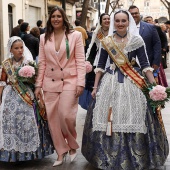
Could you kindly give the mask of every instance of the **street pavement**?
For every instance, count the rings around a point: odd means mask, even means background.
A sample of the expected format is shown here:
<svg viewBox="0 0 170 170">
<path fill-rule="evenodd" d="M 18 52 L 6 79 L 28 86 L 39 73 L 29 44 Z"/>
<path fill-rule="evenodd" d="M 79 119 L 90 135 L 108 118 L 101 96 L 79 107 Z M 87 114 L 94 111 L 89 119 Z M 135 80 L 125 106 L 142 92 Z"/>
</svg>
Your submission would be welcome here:
<svg viewBox="0 0 170 170">
<path fill-rule="evenodd" d="M 69 156 L 66 157 L 66 161 L 60 166 L 56 167 L 52 167 L 53 164 L 57 157 L 56 153 L 45 158 L 41 160 L 30 161 L 17 163 L 0 163 L 0 170 L 97 170 L 97 169 L 90 165 L 85 159 L 81 153 L 81 151 L 82 150 L 78 149 L 78 153 L 77 157 L 74 162 L 70 163 L 70 161 Z M 81 148 L 82 135 L 83 131 L 83 127 L 86 115 L 86 111 L 80 107 L 77 115 L 77 129 L 78 135 L 77 140 Z M 166 104 L 166 108 L 162 110 L 162 114 L 165 127 L 168 138 L 169 144 L 170 142 L 170 102 Z M 170 155 L 169 155 L 165 164 L 163 167 L 160 167 L 156 170 L 170 170 Z M 170 85 L 170 64 L 169 67 L 166 69 L 165 70 L 168 81 L 169 87 Z"/>
</svg>

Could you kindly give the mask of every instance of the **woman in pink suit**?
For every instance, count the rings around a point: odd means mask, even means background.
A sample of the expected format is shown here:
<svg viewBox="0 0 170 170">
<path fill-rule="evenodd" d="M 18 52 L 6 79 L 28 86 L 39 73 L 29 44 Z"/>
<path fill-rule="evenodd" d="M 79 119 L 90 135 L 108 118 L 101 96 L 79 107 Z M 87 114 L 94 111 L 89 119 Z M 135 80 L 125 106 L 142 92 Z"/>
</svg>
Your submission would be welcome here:
<svg viewBox="0 0 170 170">
<path fill-rule="evenodd" d="M 38 77 L 37 77 L 35 94 L 37 98 L 40 98 L 42 88 L 44 95 L 44 99 L 46 107 L 47 115 L 49 126 L 53 141 L 58 157 L 53 166 L 62 165 L 64 157 L 68 152 L 72 162 L 77 155 L 75 150 L 79 148 L 76 138 L 77 134 L 75 129 L 76 123 L 76 115 L 78 108 L 78 97 L 82 94 L 85 84 L 85 76 L 86 72 L 85 67 L 85 61 L 84 48 L 81 33 L 77 31 L 72 30 L 69 23 L 65 13 L 63 9 L 59 7 L 52 8 L 52 10 L 48 19 L 46 33 L 41 35 L 40 39 L 39 60 L 39 68 Z"/>
</svg>

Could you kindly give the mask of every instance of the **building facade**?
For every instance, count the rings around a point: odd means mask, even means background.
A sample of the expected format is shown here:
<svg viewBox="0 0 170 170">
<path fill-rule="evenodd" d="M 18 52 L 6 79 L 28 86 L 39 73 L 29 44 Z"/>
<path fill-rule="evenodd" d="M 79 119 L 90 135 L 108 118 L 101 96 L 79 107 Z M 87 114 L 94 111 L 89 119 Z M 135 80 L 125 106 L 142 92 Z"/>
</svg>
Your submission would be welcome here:
<svg viewBox="0 0 170 170">
<path fill-rule="evenodd" d="M 87 14 L 86 22 L 86 26 L 88 31 L 92 28 L 91 27 L 95 26 L 98 19 L 98 3 L 96 3 L 96 0 L 90 0 L 89 3 Z M 76 19 L 80 19 L 81 17 L 82 12 L 82 8 L 84 0 L 80 0 L 80 1 L 76 3 Z"/>
<path fill-rule="evenodd" d="M 158 19 L 160 23 L 161 22 L 164 22 L 169 19 L 168 11 L 164 5 L 160 0 L 119 0 L 117 7 L 124 9 L 128 9 L 131 4 L 135 5 L 140 9 L 140 13 L 143 17 L 144 19 L 147 16 L 151 16 L 155 19 Z M 100 9 L 100 13 L 103 13 L 105 10 L 107 0 L 100 0 Z M 112 11 L 112 6 L 114 9 L 115 4 L 117 4 L 117 0 L 110 0 L 110 4 L 109 13 L 113 12 Z M 95 0 L 97 4 L 99 1 L 97 0 Z"/>
<path fill-rule="evenodd" d="M 11 32 L 12 28 L 18 25 L 18 19 L 24 19 L 24 21 L 29 23 L 30 27 L 36 26 L 37 20 L 43 20 L 43 25 L 44 27 L 48 18 L 48 15 L 53 7 L 58 6 L 62 7 L 62 3 L 65 2 L 66 13 L 69 20 L 73 27 L 75 26 L 74 23 L 75 19 L 80 19 L 82 10 L 82 7 L 84 0 L 63 0 L 65 1 L 59 0 L 0 0 L 0 61 L 4 60 L 6 55 L 7 49 L 7 42 Z M 163 22 L 169 19 L 167 10 L 160 0 L 120 0 L 119 4 L 119 8 L 128 9 L 130 5 L 134 4 L 139 7 L 141 15 L 143 16 L 143 18 L 147 16 L 151 16 L 155 19 L 159 19 L 159 22 Z M 105 12 L 105 8 L 107 0 L 90 0 L 87 14 L 87 18 L 86 22 L 87 30 L 90 30 L 92 26 L 95 26 L 98 21 L 99 15 L 99 8 L 100 10 L 100 14 Z M 117 0 L 110 0 L 112 7 Z M 109 13 L 113 12 L 111 6 L 110 7 Z M 98 5 L 100 1 L 100 6 Z"/>
<path fill-rule="evenodd" d="M 0 62 L 1 62 L 6 58 L 7 50 L 7 42 L 10 36 L 13 27 L 16 27 L 18 24 L 18 19 L 24 19 L 24 22 L 28 22 L 30 26 L 30 28 L 37 26 L 36 25 L 37 20 L 42 20 L 43 22 L 43 26 L 45 27 L 47 19 L 48 19 L 48 15 L 53 7 L 58 6 L 62 7 L 62 1 L 64 0 L 0 0 L 0 51 Z M 65 0 L 66 13 L 69 20 L 71 24 L 74 24 L 74 22 L 76 18 L 76 9 L 75 2 L 77 2 L 80 0 Z"/>
<path fill-rule="evenodd" d="M 36 26 L 36 24 L 37 20 L 41 20 L 45 22 L 47 15 L 47 7 L 45 6 L 46 2 L 46 0 L 1 0 L 0 3 L 0 44 L 1 48 L 0 55 L 0 61 L 2 61 L 6 58 L 7 48 L 7 43 L 11 33 L 12 28 L 18 25 L 18 19 L 24 19 L 24 21 L 29 23 L 30 27 L 32 27 Z"/>
<path fill-rule="evenodd" d="M 164 5 L 160 0 L 134 0 L 136 1 L 132 0 L 121 0 L 123 5 L 124 10 L 125 9 L 128 9 L 129 6 L 133 4 L 137 6 L 140 10 L 140 13 L 143 17 L 144 18 L 147 16 L 152 16 L 154 20 L 155 19 L 158 19 L 160 23 L 161 22 L 164 22 L 169 19 L 168 11 Z"/>
</svg>

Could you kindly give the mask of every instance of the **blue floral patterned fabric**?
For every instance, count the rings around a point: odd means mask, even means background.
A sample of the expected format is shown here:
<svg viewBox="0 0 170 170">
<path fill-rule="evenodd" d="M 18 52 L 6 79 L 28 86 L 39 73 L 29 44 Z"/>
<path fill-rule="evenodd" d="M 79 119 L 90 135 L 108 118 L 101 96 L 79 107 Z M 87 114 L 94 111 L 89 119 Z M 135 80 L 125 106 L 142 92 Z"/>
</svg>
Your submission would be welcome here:
<svg viewBox="0 0 170 170">
<path fill-rule="evenodd" d="M 49 131 L 47 122 L 41 119 L 39 122 L 39 127 L 38 127 L 40 139 L 40 145 L 37 149 L 37 151 L 33 152 L 29 152 L 23 153 L 17 152 L 14 150 L 10 151 L 6 151 L 2 149 L 0 151 L 0 161 L 9 162 L 13 162 L 24 161 L 40 159 L 44 158 L 46 156 L 50 155 L 54 153 L 54 149 L 53 145 Z"/>
<path fill-rule="evenodd" d="M 41 159 L 48 155 L 53 154 L 54 150 L 53 142 L 52 141 L 49 130 L 47 121 L 44 120 L 40 117 L 38 109 L 37 102 L 34 102 L 34 107 L 29 106 L 19 97 L 18 93 L 14 91 L 10 85 L 7 85 L 4 89 L 2 97 L 3 101 L 0 108 L 0 116 L 1 118 L 0 129 L 1 142 L 3 137 L 3 144 L 0 149 L 0 161 L 9 162 L 26 161 L 30 160 Z"/>
<path fill-rule="evenodd" d="M 93 101 L 90 106 L 87 113 L 84 129 L 83 135 L 82 146 L 82 153 L 84 156 L 94 167 L 105 170 L 146 170 L 153 169 L 164 164 L 168 155 L 169 151 L 169 147 L 166 135 L 162 129 L 160 122 L 157 115 L 152 113 L 152 109 L 148 107 L 145 121 L 147 128 L 147 134 L 139 133 L 131 133 L 113 132 L 111 138 L 110 136 L 106 136 L 106 132 L 97 131 L 93 132 L 92 129 L 93 110 L 95 105 L 95 101 Z"/>
</svg>

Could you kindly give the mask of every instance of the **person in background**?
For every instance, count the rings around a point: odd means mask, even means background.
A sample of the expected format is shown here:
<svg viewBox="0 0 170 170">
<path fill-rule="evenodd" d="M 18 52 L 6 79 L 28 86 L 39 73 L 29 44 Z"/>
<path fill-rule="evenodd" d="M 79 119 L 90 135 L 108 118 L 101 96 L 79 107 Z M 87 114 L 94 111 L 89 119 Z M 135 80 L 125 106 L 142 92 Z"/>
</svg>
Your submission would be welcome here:
<svg viewBox="0 0 170 170">
<path fill-rule="evenodd" d="M 129 11 L 134 19 L 140 35 L 143 39 L 145 43 L 146 47 L 146 49 L 149 61 L 152 68 L 154 68 L 154 72 L 153 73 L 157 83 L 158 83 L 158 76 L 159 68 L 161 60 L 161 42 L 157 31 L 155 26 L 153 24 L 149 24 L 141 20 L 140 15 L 139 8 L 136 6 L 133 5 L 129 7 Z"/>
<path fill-rule="evenodd" d="M 44 94 L 44 99 L 47 113 L 47 117 L 52 138 L 58 157 L 52 166 L 57 166 L 62 164 L 65 156 L 69 154 L 71 162 L 76 158 L 77 154 L 77 150 L 79 146 L 76 140 L 77 136 L 76 129 L 76 116 L 78 109 L 78 99 L 84 90 L 86 69 L 85 68 L 85 58 L 83 42 L 81 33 L 70 28 L 70 24 L 66 15 L 65 11 L 61 8 L 57 6 L 52 9 L 47 22 L 46 32 L 40 36 L 39 60 L 38 65 L 39 65 L 38 74 L 36 82 L 36 88 L 35 93 L 37 100 L 41 95 L 41 87 Z"/>
<path fill-rule="evenodd" d="M 93 89 L 95 77 L 94 69 L 96 68 L 96 62 L 98 62 L 99 57 L 101 49 L 101 45 L 100 41 L 108 35 L 109 28 L 110 22 L 110 17 L 108 14 L 104 13 L 102 14 L 101 14 L 99 19 L 97 27 L 93 30 L 92 34 L 91 41 L 87 50 L 86 56 L 86 60 L 90 62 L 93 67 L 93 70 L 89 73 L 86 74 L 86 83 L 85 88 L 82 95 L 79 98 L 79 104 L 82 108 L 87 110 L 90 104 L 92 98 L 91 93 Z"/>
<path fill-rule="evenodd" d="M 166 25 L 167 29 L 170 29 L 170 20 L 166 21 L 164 24 Z"/>
<path fill-rule="evenodd" d="M 160 26 L 159 25 L 159 20 L 158 19 L 154 19 L 154 25 Z"/>
<path fill-rule="evenodd" d="M 10 37 L 15 36 L 19 36 L 20 38 L 21 34 L 20 28 L 21 24 L 25 21 L 23 19 L 19 19 L 18 21 L 18 25 L 12 29 L 12 31 Z"/>
<path fill-rule="evenodd" d="M 168 87 L 168 85 L 166 77 L 164 70 L 164 67 L 163 66 L 167 67 L 166 68 L 168 67 L 163 64 L 164 62 L 162 61 L 165 61 L 166 56 L 165 56 L 167 49 L 167 40 L 166 33 L 163 32 L 160 26 L 155 25 L 157 31 L 161 42 L 161 60 L 159 68 L 158 79 L 158 84 L 159 84 L 165 87 Z M 152 17 L 151 16 L 147 16 L 146 18 L 146 22 L 150 24 L 154 25 L 154 22 Z"/>
<path fill-rule="evenodd" d="M 168 46 L 170 49 L 170 20 L 167 21 L 163 24 L 165 24 L 167 29 L 166 29 L 168 40 Z M 167 64 L 169 64 L 169 57 L 170 53 L 168 53 L 167 58 Z"/>
<path fill-rule="evenodd" d="M 29 49 L 32 54 L 33 58 L 36 62 L 37 63 L 38 63 L 39 47 L 39 42 L 40 32 L 38 28 L 37 27 L 33 27 L 30 31 L 30 35 L 29 33 L 25 38 L 25 41 L 24 41 L 28 49 Z"/>
<path fill-rule="evenodd" d="M 30 51 L 33 57 L 33 58 L 35 62 L 37 55 L 38 57 L 39 51 L 39 41 L 38 37 L 40 36 L 40 32 L 38 28 L 37 27 L 33 27 L 28 35 L 28 32 L 27 34 L 28 28 L 27 26 L 27 28 L 25 27 L 26 29 L 23 35 L 22 39 L 24 42 L 26 46 Z"/>
<path fill-rule="evenodd" d="M 32 34 L 36 39 L 37 37 L 35 44 L 35 51 L 34 49 L 35 53 L 32 55 L 35 56 L 36 54 L 36 63 L 38 63 L 38 59 L 39 49 L 39 43 L 40 35 L 40 31 L 41 30 L 37 29 L 37 27 L 35 27 L 31 29 L 30 34 Z M 38 38 L 38 42 L 37 40 Z M 35 57 L 34 56 L 34 58 L 35 58 Z"/>
<path fill-rule="evenodd" d="M 21 35 L 20 34 L 21 39 L 24 39 L 25 35 L 29 34 L 26 32 L 30 31 L 30 28 L 29 23 L 25 22 L 23 22 L 20 27 Z"/>
<path fill-rule="evenodd" d="M 85 48 L 86 44 L 86 41 L 85 41 L 88 37 L 86 30 L 82 27 L 80 25 L 80 20 L 76 19 L 75 21 L 75 25 L 76 27 L 74 29 L 82 33 L 82 38 L 84 46 Z"/>
<path fill-rule="evenodd" d="M 167 41 L 166 43 L 166 38 L 163 33 L 160 26 L 154 24 L 156 23 L 153 21 L 153 17 L 149 16 L 148 16 L 145 18 L 147 23 L 149 23 L 153 25 L 155 25 L 157 31 L 161 42 L 161 48 L 163 49 L 166 45 Z"/>
<path fill-rule="evenodd" d="M 93 31 L 94 31 L 96 27 L 92 27 L 91 30 L 92 31 L 87 31 L 88 38 L 86 40 L 85 52 L 86 54 L 87 50 L 89 47 L 92 37 Z"/>
<path fill-rule="evenodd" d="M 166 41 L 164 49 L 162 51 L 162 55 L 163 53 L 162 58 L 162 65 L 165 70 L 167 67 L 167 55 L 169 54 L 167 54 L 169 51 L 168 41 L 167 34 L 167 29 L 165 24 L 163 23 L 161 23 L 160 26 L 165 37 Z"/>
<path fill-rule="evenodd" d="M 45 31 L 42 25 L 42 21 L 40 20 L 38 20 L 37 23 L 36 22 L 38 29 L 39 27 L 40 35 L 44 33 Z"/>
</svg>

